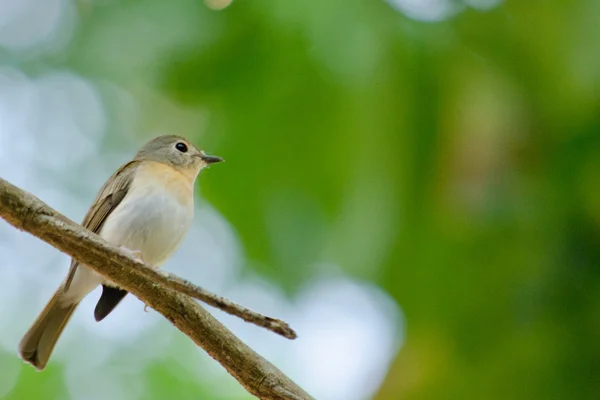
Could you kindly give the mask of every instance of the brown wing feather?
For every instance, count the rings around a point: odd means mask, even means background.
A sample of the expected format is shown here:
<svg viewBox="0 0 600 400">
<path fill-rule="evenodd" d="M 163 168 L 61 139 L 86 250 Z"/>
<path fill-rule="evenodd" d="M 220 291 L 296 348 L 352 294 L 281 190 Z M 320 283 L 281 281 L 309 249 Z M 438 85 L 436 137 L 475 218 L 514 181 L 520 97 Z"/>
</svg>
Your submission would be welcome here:
<svg viewBox="0 0 600 400">
<path fill-rule="evenodd" d="M 141 161 L 134 160 L 123 165 L 110 177 L 101 189 L 95 199 L 92 206 L 85 216 L 82 225 L 84 227 L 95 233 L 99 233 L 104 223 L 113 210 L 118 206 L 125 197 L 130 187 L 140 162 Z M 64 290 L 67 290 L 74 276 L 76 269 L 79 264 L 75 259 L 72 259 L 69 274 L 65 283 Z"/>
</svg>

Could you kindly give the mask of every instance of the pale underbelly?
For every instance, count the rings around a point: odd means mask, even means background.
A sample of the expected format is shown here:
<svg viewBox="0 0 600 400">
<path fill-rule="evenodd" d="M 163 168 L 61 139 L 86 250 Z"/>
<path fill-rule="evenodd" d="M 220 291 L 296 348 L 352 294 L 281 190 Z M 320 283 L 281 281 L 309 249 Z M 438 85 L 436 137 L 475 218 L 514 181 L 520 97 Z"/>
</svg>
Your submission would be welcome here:
<svg viewBox="0 0 600 400">
<path fill-rule="evenodd" d="M 193 216 L 193 208 L 183 206 L 175 199 L 170 196 L 158 195 L 154 193 L 149 193 L 133 199 L 124 199 L 123 203 L 112 213 L 101 230 L 100 235 L 108 241 L 131 250 L 141 252 L 144 262 L 149 265 L 157 267 L 163 264 L 178 247 L 189 229 Z"/>
<path fill-rule="evenodd" d="M 183 240 L 189 229 L 193 218 L 193 202 L 188 206 L 184 206 L 173 197 L 164 195 L 164 190 L 152 188 L 136 191 L 140 194 L 134 197 L 128 194 L 123 201 L 110 215 L 105 222 L 99 235 L 111 243 L 140 253 L 143 260 L 148 266 L 159 267 L 175 252 Z M 94 271 L 84 266 L 79 266 L 68 292 L 70 298 L 82 298 L 100 284 L 112 284 Z"/>
</svg>

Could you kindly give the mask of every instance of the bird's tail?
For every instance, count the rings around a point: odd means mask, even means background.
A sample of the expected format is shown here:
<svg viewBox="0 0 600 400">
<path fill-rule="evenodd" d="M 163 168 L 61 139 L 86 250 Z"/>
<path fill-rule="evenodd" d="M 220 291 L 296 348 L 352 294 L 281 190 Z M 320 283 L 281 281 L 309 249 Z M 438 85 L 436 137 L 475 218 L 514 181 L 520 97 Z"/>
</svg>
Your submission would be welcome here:
<svg viewBox="0 0 600 400">
<path fill-rule="evenodd" d="M 19 345 L 19 352 L 21 356 L 25 361 L 30 363 L 39 370 L 44 369 L 59 338 L 66 324 L 79 303 L 79 301 L 74 303 L 65 301 L 63 288 L 61 286 L 56 292 L 22 339 Z"/>
</svg>

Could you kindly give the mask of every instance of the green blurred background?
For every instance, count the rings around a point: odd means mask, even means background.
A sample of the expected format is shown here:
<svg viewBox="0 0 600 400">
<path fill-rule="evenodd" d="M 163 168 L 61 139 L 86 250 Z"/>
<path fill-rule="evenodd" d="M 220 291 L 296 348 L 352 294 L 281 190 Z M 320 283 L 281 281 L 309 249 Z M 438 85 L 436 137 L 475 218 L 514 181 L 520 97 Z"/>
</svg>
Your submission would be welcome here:
<svg viewBox="0 0 600 400">
<path fill-rule="evenodd" d="M 347 279 L 376 291 L 394 327 L 381 335 L 393 336 L 367 386 L 355 399 L 598 399 L 600 392 L 600 1 L 353 0 L 233 0 L 127 0 L 31 1 L 5 0 L 0 2 L 1 65 L 33 81 L 55 70 L 89 83 L 98 97 L 106 120 L 96 157 L 114 148 L 130 154 L 153 134 L 164 131 L 186 135 L 208 151 L 228 160 L 200 176 L 200 194 L 232 228 L 243 250 L 243 263 L 236 275 L 238 281 L 260 276 L 293 305 L 302 288 Z M 144 381 L 136 398 L 249 399 L 221 370 L 208 381 L 195 379 L 176 354 L 146 361 L 144 370 L 129 372 L 131 381 Z M 63 381 L 64 364 L 58 362 L 40 375 L 18 361 L 15 350 L 19 335 L 15 333 L 12 348 L 6 346 L 0 362 L 13 378 L 4 399 L 97 398 L 71 394 Z M 307 387 L 317 398 L 348 400 L 348 396 L 327 388 Z M 23 314 L 18 333 L 23 333 L 42 303 Z M 297 375 L 289 374 L 301 384 L 313 381 L 309 368 Z M 58 9 L 52 30 L 39 21 Z M 317 345 L 310 356 L 313 363 L 323 363 Z M 3 147 L 9 146 L 10 128 L 5 123 Z M 88 185 L 98 189 L 108 173 Z M 56 151 L 74 151 L 64 140 Z M 260 341 L 280 340 L 261 332 Z M 38 31 L 33 40 L 16 40 Z M 74 175 L 64 187 L 76 187 Z M 311 330 L 310 314 L 302 327 Z M 126 158 L 107 166 L 109 172 Z M 171 330 L 163 320 L 160 332 Z"/>
</svg>

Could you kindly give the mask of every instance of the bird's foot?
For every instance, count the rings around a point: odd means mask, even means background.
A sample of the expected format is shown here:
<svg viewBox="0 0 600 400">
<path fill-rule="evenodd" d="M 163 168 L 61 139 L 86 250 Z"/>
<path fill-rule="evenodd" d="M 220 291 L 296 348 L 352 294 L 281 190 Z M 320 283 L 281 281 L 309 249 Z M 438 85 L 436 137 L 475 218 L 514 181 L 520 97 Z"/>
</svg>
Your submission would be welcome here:
<svg viewBox="0 0 600 400">
<path fill-rule="evenodd" d="M 120 246 L 121 250 L 129 256 L 139 262 L 144 263 L 142 252 L 138 250 L 132 250 L 123 246 Z"/>
</svg>

